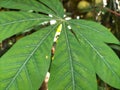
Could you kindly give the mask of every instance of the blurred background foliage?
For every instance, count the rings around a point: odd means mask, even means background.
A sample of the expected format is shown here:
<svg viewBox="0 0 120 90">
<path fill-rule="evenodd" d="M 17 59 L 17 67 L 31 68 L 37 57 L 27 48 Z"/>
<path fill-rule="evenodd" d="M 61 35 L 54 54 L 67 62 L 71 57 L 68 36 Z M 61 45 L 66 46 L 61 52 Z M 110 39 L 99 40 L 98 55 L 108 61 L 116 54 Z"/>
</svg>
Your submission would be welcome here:
<svg viewBox="0 0 120 90">
<path fill-rule="evenodd" d="M 120 40 L 120 12 L 119 14 L 120 10 L 120 6 L 119 5 L 120 1 L 118 0 L 62 0 L 64 7 L 67 13 L 67 15 L 71 16 L 73 18 L 77 18 L 78 16 L 82 19 L 91 20 L 98 22 L 102 24 L 106 27 L 110 29 L 109 30 Z"/>
</svg>

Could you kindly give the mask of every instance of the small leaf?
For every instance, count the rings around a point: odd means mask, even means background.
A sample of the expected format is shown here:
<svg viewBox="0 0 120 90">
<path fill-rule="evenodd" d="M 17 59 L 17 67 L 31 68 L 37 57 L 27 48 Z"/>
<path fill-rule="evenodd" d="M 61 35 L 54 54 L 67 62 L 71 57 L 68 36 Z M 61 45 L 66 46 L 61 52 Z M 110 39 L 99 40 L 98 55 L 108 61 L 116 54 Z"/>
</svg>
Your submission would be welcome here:
<svg viewBox="0 0 120 90">
<path fill-rule="evenodd" d="M 120 44 L 108 43 L 107 44 L 107 45 L 116 50 L 120 51 Z"/>
</svg>

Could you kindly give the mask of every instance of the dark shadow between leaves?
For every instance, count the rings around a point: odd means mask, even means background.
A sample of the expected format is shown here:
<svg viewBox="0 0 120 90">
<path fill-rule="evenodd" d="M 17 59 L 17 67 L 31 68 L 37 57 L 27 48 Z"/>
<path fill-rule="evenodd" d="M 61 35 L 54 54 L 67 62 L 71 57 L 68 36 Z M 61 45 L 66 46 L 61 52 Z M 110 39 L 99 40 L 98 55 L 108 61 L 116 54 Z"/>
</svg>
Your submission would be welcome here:
<svg viewBox="0 0 120 90">
<path fill-rule="evenodd" d="M 105 43 L 116 53 L 116 54 L 120 59 L 120 44 L 109 43 Z"/>
</svg>

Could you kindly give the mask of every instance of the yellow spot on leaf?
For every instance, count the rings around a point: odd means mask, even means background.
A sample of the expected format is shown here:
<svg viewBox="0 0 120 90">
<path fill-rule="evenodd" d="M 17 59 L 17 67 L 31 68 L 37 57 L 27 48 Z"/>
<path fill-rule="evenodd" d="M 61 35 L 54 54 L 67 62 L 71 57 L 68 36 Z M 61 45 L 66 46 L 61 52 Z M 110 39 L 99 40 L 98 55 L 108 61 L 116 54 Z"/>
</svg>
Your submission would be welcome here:
<svg viewBox="0 0 120 90">
<path fill-rule="evenodd" d="M 54 60 L 54 56 L 53 55 L 52 60 Z"/>
<path fill-rule="evenodd" d="M 62 24 L 60 24 L 57 29 L 57 32 L 61 32 L 62 26 Z"/>
<path fill-rule="evenodd" d="M 46 59 L 48 59 L 48 56 L 46 56 Z"/>
</svg>

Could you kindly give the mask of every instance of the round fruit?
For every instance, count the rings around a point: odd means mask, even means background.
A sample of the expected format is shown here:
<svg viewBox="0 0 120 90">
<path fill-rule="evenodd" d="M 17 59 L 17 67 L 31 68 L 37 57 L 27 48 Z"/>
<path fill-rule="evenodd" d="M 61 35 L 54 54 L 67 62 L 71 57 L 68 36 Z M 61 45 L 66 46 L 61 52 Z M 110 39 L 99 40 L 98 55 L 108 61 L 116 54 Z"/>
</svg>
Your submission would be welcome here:
<svg viewBox="0 0 120 90">
<path fill-rule="evenodd" d="M 97 5 L 102 4 L 102 0 L 95 0 L 95 4 Z"/>
<path fill-rule="evenodd" d="M 90 7 L 90 3 L 84 0 L 83 0 L 79 2 L 77 6 L 77 7 L 79 10 L 88 9 Z"/>
<path fill-rule="evenodd" d="M 94 19 L 94 13 L 91 11 L 89 11 L 85 16 L 86 19 Z"/>
</svg>

